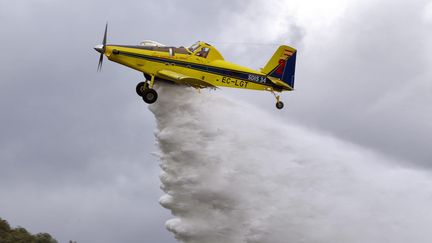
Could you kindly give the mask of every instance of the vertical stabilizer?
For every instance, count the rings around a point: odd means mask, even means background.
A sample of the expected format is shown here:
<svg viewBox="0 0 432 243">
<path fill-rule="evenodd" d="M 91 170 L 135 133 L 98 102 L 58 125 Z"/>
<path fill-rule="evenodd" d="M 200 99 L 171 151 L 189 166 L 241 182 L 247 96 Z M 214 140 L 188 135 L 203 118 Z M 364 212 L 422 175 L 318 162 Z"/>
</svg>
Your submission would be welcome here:
<svg viewBox="0 0 432 243">
<path fill-rule="evenodd" d="M 291 47 L 284 45 L 279 47 L 263 69 L 261 70 L 269 77 L 275 78 L 283 82 L 288 85 L 292 88 L 294 88 L 295 70 L 296 58 L 297 50 Z"/>
</svg>

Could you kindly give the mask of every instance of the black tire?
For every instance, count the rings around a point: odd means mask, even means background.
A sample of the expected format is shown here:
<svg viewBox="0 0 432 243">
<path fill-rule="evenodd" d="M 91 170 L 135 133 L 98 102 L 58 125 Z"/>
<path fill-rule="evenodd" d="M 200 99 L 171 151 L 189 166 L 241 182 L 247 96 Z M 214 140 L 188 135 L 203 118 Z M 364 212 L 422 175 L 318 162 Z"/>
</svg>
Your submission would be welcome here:
<svg viewBox="0 0 432 243">
<path fill-rule="evenodd" d="M 136 89 L 136 93 L 140 96 L 142 97 L 145 90 L 148 89 L 148 83 L 146 82 L 141 82 L 137 84 Z"/>
<path fill-rule="evenodd" d="M 276 104 L 276 108 L 278 109 L 282 109 L 284 107 L 284 103 L 280 101 L 279 100 Z"/>
<path fill-rule="evenodd" d="M 153 103 L 157 100 L 158 96 L 157 92 L 153 89 L 146 89 L 143 93 L 142 97 L 143 97 L 144 102 L 149 103 L 147 104 L 151 104 Z"/>
</svg>

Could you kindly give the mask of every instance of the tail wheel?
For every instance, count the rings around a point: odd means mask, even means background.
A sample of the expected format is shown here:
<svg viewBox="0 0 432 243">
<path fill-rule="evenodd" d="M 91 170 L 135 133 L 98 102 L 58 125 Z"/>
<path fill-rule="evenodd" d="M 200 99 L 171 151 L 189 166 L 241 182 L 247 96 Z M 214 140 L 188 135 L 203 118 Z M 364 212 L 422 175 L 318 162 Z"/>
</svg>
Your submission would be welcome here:
<svg viewBox="0 0 432 243">
<path fill-rule="evenodd" d="M 140 96 L 142 97 L 143 95 L 145 90 L 149 88 L 147 87 L 149 87 L 147 82 L 141 82 L 137 84 L 136 89 L 136 93 Z"/>
<path fill-rule="evenodd" d="M 155 102 L 157 100 L 158 96 L 157 92 L 153 89 L 148 89 L 150 88 L 146 89 L 145 89 L 142 96 L 144 101 L 145 102 L 149 104 L 151 104 Z"/>
<path fill-rule="evenodd" d="M 279 100 L 276 104 L 276 108 L 278 109 L 282 109 L 284 107 L 284 103 L 280 101 Z"/>
</svg>

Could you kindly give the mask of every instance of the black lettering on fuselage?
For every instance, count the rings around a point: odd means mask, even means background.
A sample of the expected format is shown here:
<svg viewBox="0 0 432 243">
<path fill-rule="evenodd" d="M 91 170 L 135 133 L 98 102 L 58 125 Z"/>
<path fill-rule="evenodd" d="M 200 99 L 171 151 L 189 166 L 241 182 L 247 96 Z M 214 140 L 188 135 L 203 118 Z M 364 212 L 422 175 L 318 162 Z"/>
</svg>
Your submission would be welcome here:
<svg viewBox="0 0 432 243">
<path fill-rule="evenodd" d="M 249 83 L 248 81 L 240 80 L 224 76 L 223 78 L 222 76 L 221 82 L 230 86 L 234 86 L 243 88 L 247 88 L 248 83 Z"/>
</svg>

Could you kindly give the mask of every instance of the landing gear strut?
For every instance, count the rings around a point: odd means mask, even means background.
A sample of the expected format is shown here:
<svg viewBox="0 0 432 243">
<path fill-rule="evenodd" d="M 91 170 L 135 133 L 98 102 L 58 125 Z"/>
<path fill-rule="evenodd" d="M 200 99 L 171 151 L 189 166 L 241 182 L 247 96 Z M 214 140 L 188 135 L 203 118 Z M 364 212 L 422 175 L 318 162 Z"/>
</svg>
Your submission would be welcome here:
<svg viewBox="0 0 432 243">
<path fill-rule="evenodd" d="M 158 96 L 157 92 L 153 89 L 154 80 L 154 76 L 151 76 L 150 84 L 148 80 L 144 81 L 146 82 L 141 82 L 137 84 L 136 89 L 137 94 L 143 98 L 144 102 L 151 104 L 155 102 L 157 100 Z"/>
<path fill-rule="evenodd" d="M 269 89 L 270 92 L 275 96 L 276 100 L 276 108 L 278 109 L 282 109 L 284 107 L 284 103 L 281 101 L 280 100 L 280 96 L 275 94 L 274 90 L 273 89 Z"/>
</svg>

